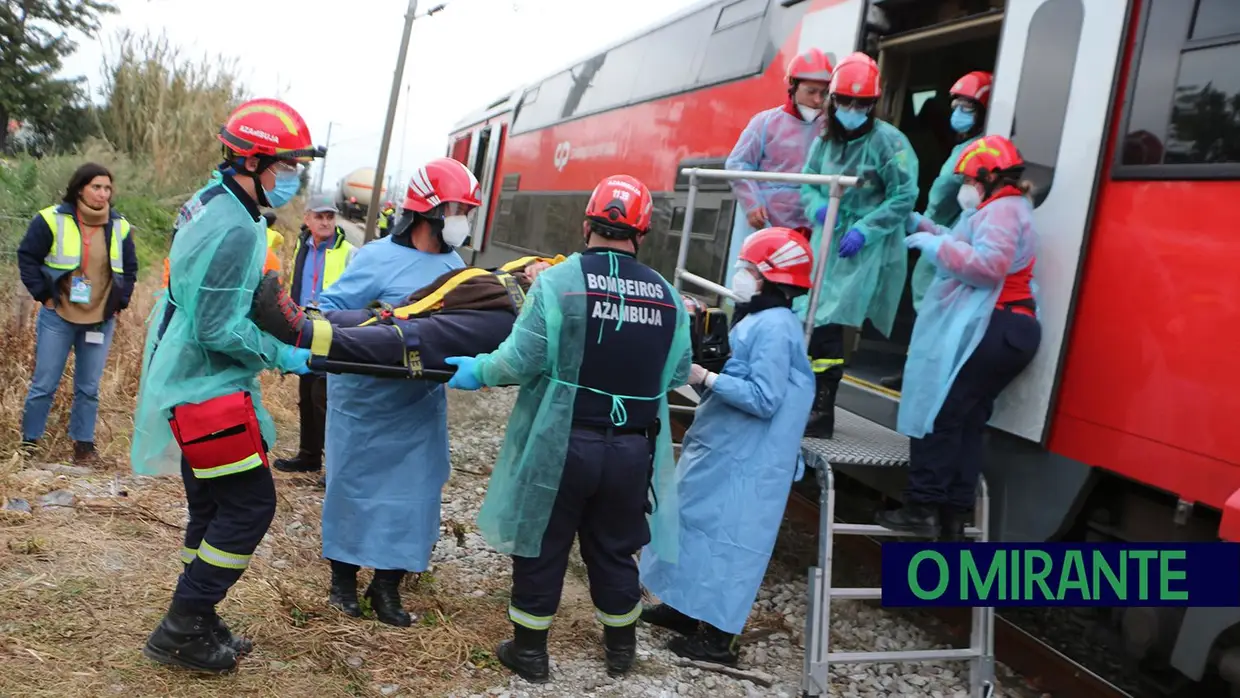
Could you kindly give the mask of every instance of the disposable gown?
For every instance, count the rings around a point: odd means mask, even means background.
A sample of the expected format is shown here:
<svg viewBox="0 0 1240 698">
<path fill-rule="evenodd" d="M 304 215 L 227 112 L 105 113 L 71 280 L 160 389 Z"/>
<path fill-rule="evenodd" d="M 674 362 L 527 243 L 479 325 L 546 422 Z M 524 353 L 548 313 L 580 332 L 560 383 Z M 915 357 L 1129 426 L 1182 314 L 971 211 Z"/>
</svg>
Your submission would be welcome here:
<svg viewBox="0 0 1240 698">
<path fill-rule="evenodd" d="M 828 252 L 826 271 L 814 322 L 815 326 L 831 324 L 859 327 L 867 317 L 883 335 L 890 335 L 906 279 L 908 252 L 903 242 L 906 223 L 918 196 L 918 159 L 906 137 L 895 126 L 874 119 L 872 131 L 859 138 L 845 142 L 814 140 L 804 171 L 808 174 L 857 176 L 863 180 L 861 186 L 844 190 L 839 213 Z M 813 219 L 818 209 L 829 203 L 829 188 L 803 184 L 800 190 L 806 216 Z M 865 244 L 857 254 L 847 259 L 839 258 L 838 244 L 845 234 L 855 227 L 865 236 Z M 815 222 L 811 242 L 816 256 L 822 237 L 822 224 Z M 803 318 L 807 313 L 809 295 L 798 298 L 794 307 Z"/>
<path fill-rule="evenodd" d="M 439 536 L 441 491 L 450 473 L 446 389 L 442 384 L 416 380 L 396 380 L 357 375 L 328 375 L 325 463 L 328 483 L 322 511 L 323 554 L 326 558 L 379 569 L 426 570 L 432 548 Z M 465 266 L 457 253 L 431 254 L 394 243 L 389 236 L 363 246 L 338 280 L 319 297 L 322 310 L 359 309 L 376 300 L 395 305 L 447 271 Z"/>
<path fill-rule="evenodd" d="M 159 293 L 148 320 L 142 373 L 134 418 L 134 436 L 131 447 L 131 464 L 136 473 L 146 475 L 179 474 L 181 454 L 168 425 L 171 408 L 180 404 L 198 402 L 242 390 L 251 391 L 263 438 L 271 448 L 275 446 L 276 432 L 271 417 L 263 407 L 257 373 L 275 367 L 278 354 L 284 345 L 254 324 L 250 316 L 252 297 L 261 277 L 266 251 L 265 222 L 254 222 L 246 208 L 216 176 L 191 199 L 193 213 L 181 219 L 169 253 L 170 285 Z"/>
<path fill-rule="evenodd" d="M 1034 263 L 1037 244 L 1032 205 L 1026 197 L 1014 195 L 995 199 L 974 212 L 961 218 L 951 231 L 941 228 L 922 254 L 931 260 L 937 273 L 927 290 L 915 323 L 904 372 L 904 380 L 897 422 L 898 432 L 914 438 L 920 438 L 933 431 L 934 421 L 960 369 L 972 354 L 985 332 L 1006 277 Z"/>
<path fill-rule="evenodd" d="M 521 557 L 537 557 L 556 497 L 567 454 L 577 389 L 578 375 L 586 340 L 588 305 L 579 253 L 537 276 L 511 334 L 494 353 L 478 355 L 475 370 L 486 386 L 519 385 L 520 389 L 478 519 L 480 534 L 498 552 Z M 666 391 L 656 396 L 615 396 L 613 400 L 658 399 L 661 428 L 655 442 L 652 513 L 649 517 L 653 549 L 674 561 L 677 554 L 678 502 Z M 667 391 L 686 384 L 691 364 L 692 349 L 687 312 L 677 300 L 677 326 L 663 374 Z M 669 285 L 667 297 L 680 299 Z"/>
<path fill-rule="evenodd" d="M 746 317 L 730 332 L 732 355 L 699 406 L 693 424 L 686 434 L 676 473 L 681 508 L 679 561 L 669 560 L 650 548 L 641 551 L 640 565 L 641 582 L 664 603 L 733 635 L 742 631 L 764 575 L 778 533 L 792 482 L 800 475 L 800 443 L 814 398 L 814 379 L 807 355 L 803 327 L 792 310 L 774 307 Z"/>
<path fill-rule="evenodd" d="M 978 139 L 980 135 L 959 143 L 951 152 L 931 186 L 924 215 L 937 225 L 949 228 L 955 224 L 961 213 L 961 209 L 957 201 L 957 195 L 963 180 L 963 176 L 955 174 L 955 168 L 964 149 Z M 911 281 L 911 295 L 914 309 L 918 311 L 926 290 L 935 274 L 935 267 L 923 253 L 915 265 Z"/>
</svg>

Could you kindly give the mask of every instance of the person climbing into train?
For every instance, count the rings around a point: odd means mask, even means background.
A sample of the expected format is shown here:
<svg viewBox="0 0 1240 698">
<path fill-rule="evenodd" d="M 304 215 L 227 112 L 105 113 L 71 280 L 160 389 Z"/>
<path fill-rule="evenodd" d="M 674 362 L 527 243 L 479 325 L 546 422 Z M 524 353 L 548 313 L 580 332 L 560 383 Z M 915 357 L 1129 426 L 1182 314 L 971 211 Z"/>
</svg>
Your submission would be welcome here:
<svg viewBox="0 0 1240 698">
<path fill-rule="evenodd" d="M 928 217 L 914 214 L 917 231 L 906 238 L 907 247 L 918 250 L 935 266 L 935 274 L 925 293 L 913 330 L 897 422 L 898 431 L 910 437 L 910 466 L 903 507 L 877 515 L 880 526 L 921 536 L 958 540 L 973 509 L 984 453 L 983 438 L 996 398 L 1032 360 L 1040 344 L 1041 330 L 1037 315 L 1035 265 L 1038 237 L 1034 224 L 1030 183 L 1021 179 L 1026 164 L 1015 145 L 1006 137 L 987 135 L 963 149 L 953 171 L 963 179 L 956 197 L 963 214 L 950 231 Z"/>
<path fill-rule="evenodd" d="M 801 196 L 807 216 L 815 222 L 811 247 L 818 251 L 823 233 L 833 235 L 808 350 L 817 381 L 814 412 L 805 434 L 816 439 L 833 437 L 835 396 L 843 376 L 844 327 L 860 327 L 867 318 L 881 334 L 889 337 L 905 282 L 908 253 L 902 243 L 906 222 L 918 199 L 918 159 L 907 138 L 898 129 L 873 114 L 881 93 L 879 69 L 875 61 L 863 53 L 853 53 L 837 65 L 832 78 L 823 132 L 810 149 L 804 170 L 805 174 L 857 176 L 860 185 L 844 190 L 833 232 L 823 230 L 831 188 L 825 186 L 802 185 Z M 801 297 L 794 307 L 804 317 L 808 310 L 807 297 Z"/>
<path fill-rule="evenodd" d="M 659 273 L 635 259 L 651 227 L 653 197 L 645 185 L 630 176 L 616 175 L 601 180 L 588 201 L 583 229 L 586 249 L 539 273 L 509 337 L 493 353 L 447 359 L 458 368 L 448 387 L 470 390 L 499 385 L 521 385 L 478 520 L 480 532 L 492 547 L 513 557 L 512 593 L 508 613 L 515 634 L 496 648 L 498 660 L 531 683 L 549 680 L 548 634 L 560 602 L 564 578 L 574 540 L 578 537 L 597 619 L 602 623 L 606 668 L 613 677 L 626 673 L 634 663 L 642 594 L 635 554 L 648 544 L 662 556 L 676 560 L 677 495 L 666 392 L 685 384 L 691 372 L 692 354 L 689 319 L 677 292 Z"/>
<path fill-rule="evenodd" d="M 302 308 L 318 305 L 319 296 L 339 279 L 356 254 L 357 248 L 348 241 L 345 231 L 337 223 L 338 209 L 330 192 L 311 196 L 303 213 L 303 225 L 294 249 L 291 272 L 288 276 L 289 296 Z M 300 431 L 298 453 L 291 458 L 276 460 L 272 466 L 278 471 L 292 473 L 318 473 L 322 468 L 326 415 L 327 376 L 313 373 L 299 377 L 298 403 Z"/>
<path fill-rule="evenodd" d="M 131 460 L 135 472 L 142 475 L 181 474 L 190 513 L 181 554 L 184 565 L 167 612 L 145 644 L 144 654 L 155 661 L 202 672 L 221 673 L 235 669 L 239 656 L 252 650 L 252 641 L 232 634 L 215 610 L 244 572 L 274 517 L 277 499 L 266 450 L 275 443 L 275 426 L 262 404 L 258 373 L 270 368 L 301 375 L 309 371 L 310 351 L 281 343 L 255 325 L 250 312 L 267 251 L 265 225 L 258 206 L 281 207 L 298 193 L 302 167 L 327 151 L 314 146 L 308 126 L 296 110 L 276 99 L 257 99 L 240 104 L 219 132 L 225 159 L 205 187 L 185 205 L 169 254 L 170 283 L 151 312 L 135 413 Z"/>
<path fill-rule="evenodd" d="M 831 80 L 832 60 L 819 49 L 811 49 L 792 58 L 786 69 L 787 96 L 783 104 L 760 112 L 753 117 L 743 131 L 726 161 L 725 168 L 729 170 L 800 173 L 813 140 L 821 131 L 823 119 L 822 107 Z M 798 185 L 790 183 L 731 180 L 730 185 L 739 206 L 732 233 L 733 247 L 728 258 L 735 258 L 743 241 L 753 232 L 768 227 L 799 228 L 811 225 L 801 204 Z M 731 282 L 732 268 L 725 283 Z"/>
<path fill-rule="evenodd" d="M 962 213 L 956 198 L 964 178 L 956 172 L 956 166 L 963 151 L 980 137 L 985 127 L 986 117 L 993 81 L 991 72 L 973 71 L 960 78 L 949 91 L 952 97 L 950 125 L 958 140 L 931 186 L 924 215 L 937 225 L 951 229 Z M 919 309 L 926 290 L 934 276 L 935 267 L 924 255 L 915 264 L 911 279 L 911 294 L 914 311 Z M 903 371 L 881 379 L 879 384 L 898 391 L 902 387 Z M 916 227 L 910 227 L 906 232 L 915 233 Z M 910 221 L 916 221 L 916 217 L 910 217 Z"/>
<path fill-rule="evenodd" d="M 718 375 L 694 364 L 689 383 L 706 387 L 694 421 L 685 436 L 676 474 L 680 507 L 678 560 L 665 560 L 653 549 L 643 550 L 640 559 L 641 583 L 662 602 L 643 609 L 641 620 L 684 634 L 669 641 L 667 649 L 684 658 L 734 666 L 738 660 L 737 638 L 744 626 L 770 560 L 792 483 L 801 476 L 800 442 L 815 396 L 815 382 L 808 357 L 803 324 L 791 309 L 793 300 L 806 294 L 812 286 L 812 248 L 800 233 L 786 228 L 769 228 L 748 236 L 742 248 L 731 288 L 750 308 L 744 319 L 732 327 L 729 337 L 732 354 Z"/>
<path fill-rule="evenodd" d="M 360 375 L 328 375 L 325 453 L 326 489 L 322 512 L 322 548 L 331 568 L 330 604 L 347 615 L 361 617 L 356 578 L 362 566 L 376 570 L 365 593 L 379 622 L 404 627 L 413 621 L 403 607 L 398 588 L 406 573 L 428 570 L 431 551 L 439 536 L 442 489 L 450 474 L 446 389 L 440 383 L 418 380 L 396 380 Z M 362 246 L 335 282 L 317 297 L 321 311 L 363 309 L 374 301 L 395 305 L 445 272 L 466 266 L 456 251 L 470 233 L 469 218 L 480 204 L 480 183 L 464 165 L 447 158 L 434 159 L 419 168 L 409 182 L 401 213 L 389 236 Z"/>
</svg>

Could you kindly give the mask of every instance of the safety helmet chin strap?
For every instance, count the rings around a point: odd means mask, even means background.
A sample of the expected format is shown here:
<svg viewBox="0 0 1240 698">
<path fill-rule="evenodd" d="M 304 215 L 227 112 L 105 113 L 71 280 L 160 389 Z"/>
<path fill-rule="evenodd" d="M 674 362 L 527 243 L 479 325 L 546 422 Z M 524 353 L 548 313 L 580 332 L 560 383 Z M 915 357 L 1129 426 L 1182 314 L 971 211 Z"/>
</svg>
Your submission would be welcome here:
<svg viewBox="0 0 1240 698">
<path fill-rule="evenodd" d="M 225 162 L 228 166 L 227 173 L 235 177 L 240 176 L 246 176 L 254 181 L 255 195 L 255 201 L 259 206 L 273 209 L 261 181 L 261 175 L 279 159 L 266 156 L 257 156 L 259 163 L 258 168 L 252 172 L 243 167 L 246 157 L 224 147 Z"/>
</svg>

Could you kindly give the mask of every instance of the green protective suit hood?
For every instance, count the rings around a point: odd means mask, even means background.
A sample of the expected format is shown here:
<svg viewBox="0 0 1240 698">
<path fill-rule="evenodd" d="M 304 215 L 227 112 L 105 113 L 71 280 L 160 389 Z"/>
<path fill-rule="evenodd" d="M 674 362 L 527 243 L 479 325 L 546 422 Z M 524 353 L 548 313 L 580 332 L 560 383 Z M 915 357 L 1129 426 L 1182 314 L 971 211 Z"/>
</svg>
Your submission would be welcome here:
<svg viewBox="0 0 1240 698">
<path fill-rule="evenodd" d="M 577 389 L 589 389 L 576 383 L 587 338 L 588 302 L 579 253 L 537 276 L 510 336 L 495 352 L 478 356 L 475 370 L 486 386 L 519 385 L 520 390 L 477 523 L 485 540 L 500 553 L 522 557 L 537 557 L 557 493 L 567 454 Z M 663 560 L 676 560 L 679 535 L 679 511 L 666 391 L 685 384 L 691 364 L 690 325 L 679 296 L 668 284 L 668 297 L 676 299 L 677 326 L 663 374 L 665 391 L 657 396 L 615 396 L 619 402 L 636 399 L 658 399 L 660 430 L 656 440 L 652 489 L 651 545 Z"/>
</svg>

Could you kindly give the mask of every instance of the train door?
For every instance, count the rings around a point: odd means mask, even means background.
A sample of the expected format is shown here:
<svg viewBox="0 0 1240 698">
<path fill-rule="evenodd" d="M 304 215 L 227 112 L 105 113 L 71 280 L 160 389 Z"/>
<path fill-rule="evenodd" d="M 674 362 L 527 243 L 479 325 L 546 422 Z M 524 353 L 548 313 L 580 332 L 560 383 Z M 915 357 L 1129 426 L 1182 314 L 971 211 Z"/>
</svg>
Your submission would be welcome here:
<svg viewBox="0 0 1240 698">
<path fill-rule="evenodd" d="M 492 207 L 496 200 L 496 177 L 502 145 L 507 131 L 507 123 L 501 121 L 486 125 L 476 134 L 471 161 L 471 169 L 479 181 L 482 191 L 482 204 L 474 217 L 470 240 L 466 245 L 477 253 L 482 252 L 485 248 Z"/>
</svg>

